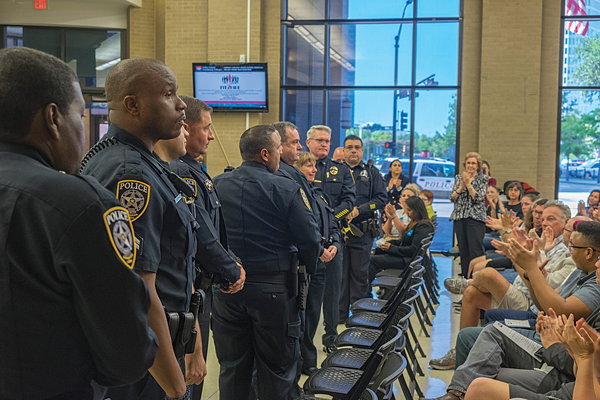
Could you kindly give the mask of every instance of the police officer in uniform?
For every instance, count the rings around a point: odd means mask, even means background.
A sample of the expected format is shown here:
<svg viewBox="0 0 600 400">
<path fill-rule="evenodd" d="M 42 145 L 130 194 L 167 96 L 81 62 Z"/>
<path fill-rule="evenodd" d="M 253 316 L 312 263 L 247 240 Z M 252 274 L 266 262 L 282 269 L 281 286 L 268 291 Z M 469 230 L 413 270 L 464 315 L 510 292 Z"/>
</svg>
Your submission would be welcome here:
<svg viewBox="0 0 600 400">
<path fill-rule="evenodd" d="M 201 271 L 196 280 L 196 287 L 201 287 L 206 294 L 202 312 L 199 316 L 199 325 L 202 336 L 202 346 L 204 361 L 207 356 L 210 319 L 213 295 L 211 285 L 211 277 L 216 276 L 215 282 L 221 283 L 220 290 L 224 293 L 235 293 L 242 289 L 245 281 L 245 272 L 241 265 L 237 263 L 237 256 L 228 248 L 227 236 L 219 199 L 212 179 L 196 159 L 205 157 L 210 141 L 215 140 L 211 128 L 212 121 L 211 114 L 213 109 L 200 100 L 186 96 L 179 96 L 187 104 L 186 113 L 186 122 L 183 130 L 190 132 L 183 150 L 184 155 L 170 163 L 171 170 L 179 176 L 191 186 L 196 194 L 194 199 L 185 199 L 193 202 L 196 208 L 196 219 L 200 227 L 196 230 L 197 242 L 197 253 L 195 258 L 197 269 Z M 192 398 L 199 400 L 202 394 L 203 384 L 193 387 Z"/>
<path fill-rule="evenodd" d="M 323 125 L 318 125 L 310 128 L 307 134 L 306 144 L 310 151 L 317 159 L 317 171 L 313 186 L 319 188 L 329 197 L 336 221 L 344 221 L 353 208 L 356 196 L 354 182 L 350 170 L 345 164 L 334 161 L 328 158 L 330 147 L 331 129 Z M 342 252 L 338 252 L 334 258 L 326 265 L 326 276 L 325 293 L 323 303 L 323 310 L 325 326 L 325 333 L 322 339 L 325 352 L 332 352 L 334 348 L 334 342 L 337 337 L 337 326 L 339 322 L 339 301 L 343 267 Z"/>
<path fill-rule="evenodd" d="M 348 216 L 348 221 L 351 229 L 347 230 L 344 250 L 342 287 L 340 299 L 340 316 L 343 320 L 348 317 L 350 304 L 361 298 L 367 297 L 369 290 L 369 282 L 368 275 L 371 252 L 374 238 L 379 236 L 379 225 L 376 210 L 383 210 L 387 201 L 387 196 L 383 179 L 378 169 L 370 164 L 366 164 L 362 161 L 363 155 L 363 142 L 358 136 L 350 135 L 344 139 L 344 152 L 346 164 L 351 170 L 356 184 L 356 199 L 355 206 Z"/>
<path fill-rule="evenodd" d="M 95 179 L 75 176 L 83 153 L 84 129 L 82 117 L 86 108 L 77 77 L 66 64 L 51 55 L 27 48 L 0 49 L 0 198 L 0 372 L 0 398 L 14 400 L 48 398 L 91 400 L 94 396 L 91 381 L 108 386 L 128 384 L 141 378 L 152 364 L 157 347 L 155 334 L 147 327 L 150 299 L 143 281 L 131 270 L 136 264 L 137 253 L 133 244 L 133 230 L 126 211 Z"/>
<path fill-rule="evenodd" d="M 311 277 L 305 314 L 305 329 L 301 345 L 301 351 L 302 359 L 301 372 L 306 375 L 310 375 L 317 370 L 317 351 L 313 341 L 317 329 L 324 297 L 326 265 L 330 262 L 341 249 L 340 231 L 337 223 L 334 219 L 327 197 L 320 189 L 311 186 L 312 195 L 315 205 L 313 209 L 318 222 L 322 240 L 323 251 L 318 262 L 315 274 Z M 313 183 L 317 171 L 315 156 L 308 152 L 300 152 L 296 167 L 305 175 L 308 182 Z"/>
<path fill-rule="evenodd" d="M 270 125 L 260 125 L 251 128 L 242 134 L 239 145 L 243 162 L 240 167 L 215 177 L 214 182 L 219 192 L 230 245 L 235 254 L 240 257 L 247 274 L 244 289 L 232 295 L 214 292 L 212 327 L 216 351 L 221 367 L 219 383 L 220 399 L 247 399 L 251 391 L 252 369 L 255 361 L 257 370 L 259 399 L 292 399 L 291 389 L 294 384 L 297 360 L 300 355 L 299 345 L 300 323 L 297 298 L 289 291 L 294 290 L 293 277 L 298 268 L 294 255 L 312 276 L 320 249 L 320 238 L 306 193 L 292 180 L 273 175 L 279 167 L 281 147 L 279 133 Z"/>
<path fill-rule="evenodd" d="M 191 389 L 185 386 L 201 382 L 207 371 L 202 354 L 201 334 L 197 335 L 195 352 L 178 359 L 175 355 L 165 313 L 186 313 L 189 309 L 195 274 L 193 259 L 196 249 L 194 227 L 195 221 L 180 192 L 175 186 L 180 179 L 159 163 L 152 149 L 158 140 L 175 138 L 180 135 L 185 119 L 185 104 L 177 95 L 177 82 L 173 72 L 161 62 L 153 59 L 129 59 L 119 62 L 109 73 L 105 87 L 111 125 L 105 137 L 89 151 L 82 163 L 82 174 L 94 176 L 111 191 L 128 211 L 134 227 L 138 257 L 135 268 L 147 285 L 152 300 L 148 323 L 158 336 L 159 346 L 155 362 L 145 377 L 134 385 L 110 390 L 106 396 L 113 400 L 135 398 L 156 399 L 189 397 Z"/>
</svg>

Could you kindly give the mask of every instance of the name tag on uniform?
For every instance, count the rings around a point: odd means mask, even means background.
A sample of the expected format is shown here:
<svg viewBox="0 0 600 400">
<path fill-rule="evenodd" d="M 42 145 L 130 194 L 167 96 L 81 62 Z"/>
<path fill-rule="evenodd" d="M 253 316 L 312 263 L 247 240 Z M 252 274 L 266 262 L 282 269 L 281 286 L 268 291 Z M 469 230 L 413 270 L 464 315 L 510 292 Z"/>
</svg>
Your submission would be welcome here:
<svg viewBox="0 0 600 400">
<path fill-rule="evenodd" d="M 177 194 L 179 195 L 175 198 L 175 203 L 177 203 L 182 199 L 182 195 L 181 194 Z"/>
</svg>

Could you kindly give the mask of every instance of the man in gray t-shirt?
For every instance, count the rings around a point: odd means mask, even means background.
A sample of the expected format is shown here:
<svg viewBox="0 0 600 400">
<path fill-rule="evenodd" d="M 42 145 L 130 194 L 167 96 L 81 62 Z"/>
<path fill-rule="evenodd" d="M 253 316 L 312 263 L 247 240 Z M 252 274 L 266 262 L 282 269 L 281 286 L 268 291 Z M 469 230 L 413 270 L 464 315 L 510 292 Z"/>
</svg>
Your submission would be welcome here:
<svg viewBox="0 0 600 400">
<path fill-rule="evenodd" d="M 572 233 L 568 247 L 578 269 L 569 276 L 557 292 L 549 286 L 537 265 L 537 245 L 533 251 L 528 251 L 515 242 L 511 243 L 510 254 L 514 262 L 526 270 L 525 278 L 535 305 L 547 314 L 550 307 L 559 315 L 574 314 L 576 320 L 589 317 L 593 311 L 600 307 L 600 286 L 596 280 L 596 264 L 600 250 L 600 222 L 582 222 L 576 225 L 576 230 Z M 479 377 L 488 377 L 519 384 L 532 391 L 536 390 L 546 374 L 527 370 L 542 367 L 542 362 L 536 361 L 497 330 L 494 325 L 483 328 L 464 364 L 458 368 L 448 388 L 448 392 L 437 400 L 462 400 L 471 382 Z M 516 330 L 524 336 L 541 343 L 540 335 L 536 331 L 526 330 Z M 499 374 L 503 368 L 517 368 L 520 374 L 510 374 L 509 380 Z M 462 342 L 459 336 L 457 343 Z M 470 328 L 471 332 L 477 328 Z"/>
</svg>

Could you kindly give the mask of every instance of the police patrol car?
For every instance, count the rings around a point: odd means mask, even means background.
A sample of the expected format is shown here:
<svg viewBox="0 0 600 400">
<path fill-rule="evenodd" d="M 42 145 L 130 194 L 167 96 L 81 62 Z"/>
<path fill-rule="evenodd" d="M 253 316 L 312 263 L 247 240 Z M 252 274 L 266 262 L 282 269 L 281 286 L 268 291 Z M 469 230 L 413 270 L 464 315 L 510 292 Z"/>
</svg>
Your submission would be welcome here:
<svg viewBox="0 0 600 400">
<path fill-rule="evenodd" d="M 455 166 L 453 162 L 448 161 L 438 158 L 428 158 L 426 159 L 414 159 L 414 168 L 412 182 L 417 184 L 420 189 L 425 189 L 429 190 L 433 193 L 435 198 L 449 198 L 454 183 L 455 173 Z M 376 161 L 375 165 L 381 172 L 384 175 L 388 173 L 391 163 L 399 158 L 393 157 L 386 157 Z M 400 158 L 402 165 L 404 176 L 408 176 L 409 166 L 409 159 L 405 158 Z"/>
</svg>

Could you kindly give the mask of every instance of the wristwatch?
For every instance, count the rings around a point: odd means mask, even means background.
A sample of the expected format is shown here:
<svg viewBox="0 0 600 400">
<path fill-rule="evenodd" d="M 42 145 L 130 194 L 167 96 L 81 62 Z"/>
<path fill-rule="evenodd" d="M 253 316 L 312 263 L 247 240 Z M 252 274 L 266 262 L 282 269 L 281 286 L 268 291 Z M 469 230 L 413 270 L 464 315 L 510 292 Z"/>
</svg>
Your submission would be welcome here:
<svg viewBox="0 0 600 400">
<path fill-rule="evenodd" d="M 512 229 L 508 229 L 506 230 L 505 230 L 503 234 L 507 234 L 512 233 L 513 230 Z"/>
</svg>

